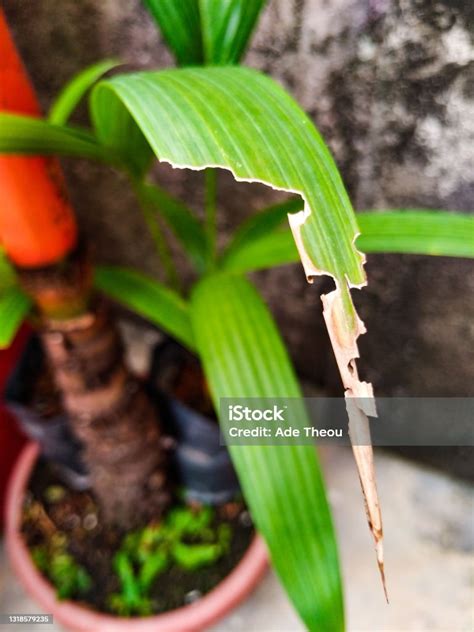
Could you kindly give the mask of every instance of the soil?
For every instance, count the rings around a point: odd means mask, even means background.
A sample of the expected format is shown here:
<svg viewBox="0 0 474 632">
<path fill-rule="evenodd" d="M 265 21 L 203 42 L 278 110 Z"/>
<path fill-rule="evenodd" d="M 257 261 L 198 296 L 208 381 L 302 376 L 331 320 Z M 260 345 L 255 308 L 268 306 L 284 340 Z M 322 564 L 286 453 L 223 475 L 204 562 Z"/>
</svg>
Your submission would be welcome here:
<svg viewBox="0 0 474 632">
<path fill-rule="evenodd" d="M 77 563 L 83 566 L 92 579 L 91 588 L 77 600 L 98 611 L 111 612 L 108 606 L 108 597 L 119 590 L 119 580 L 113 569 L 113 558 L 119 547 L 125 532 L 118 529 L 102 526 L 98 509 L 93 497 L 89 492 L 70 491 L 57 476 L 51 466 L 44 462 L 39 461 L 32 475 L 24 506 L 22 531 L 29 549 L 46 544 L 59 531 L 67 537 L 67 549 Z M 214 588 L 238 563 L 250 544 L 254 531 L 250 517 L 242 503 L 232 502 L 215 509 L 214 527 L 226 523 L 232 528 L 232 538 L 228 554 L 217 561 L 196 571 L 188 571 L 176 565 L 171 566 L 157 578 L 150 592 L 153 603 L 153 613 L 157 614 L 191 603 Z"/>
</svg>

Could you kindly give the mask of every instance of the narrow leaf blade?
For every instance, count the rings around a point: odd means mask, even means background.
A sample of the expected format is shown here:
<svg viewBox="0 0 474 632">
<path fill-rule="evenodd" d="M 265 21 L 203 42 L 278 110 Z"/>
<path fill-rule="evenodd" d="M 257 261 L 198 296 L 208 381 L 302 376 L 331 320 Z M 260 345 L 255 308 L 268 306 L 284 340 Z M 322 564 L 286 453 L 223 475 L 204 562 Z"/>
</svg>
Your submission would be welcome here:
<svg viewBox="0 0 474 632">
<path fill-rule="evenodd" d="M 137 126 L 128 111 L 118 103 L 107 99 L 105 103 L 101 103 L 103 99 L 103 93 L 97 93 L 94 89 L 95 99 L 95 107 L 103 113 L 100 124 L 95 126 L 95 130 L 98 141 L 103 146 L 111 153 L 119 157 L 122 164 L 126 166 L 137 181 L 141 180 L 150 166 L 153 153 L 150 146 L 141 130 Z M 93 110 L 92 115 L 93 121 L 98 121 Z"/>
<path fill-rule="evenodd" d="M 4 113 L 0 113 L 0 153 L 38 155 L 58 155 L 79 157 L 111 163 L 117 162 L 113 154 L 99 144 L 92 134 L 74 127 L 54 125 L 44 120 L 26 116 Z"/>
<path fill-rule="evenodd" d="M 299 254 L 294 241 L 293 236 L 289 228 L 265 235 L 244 244 L 240 247 L 234 248 L 230 251 L 226 252 L 223 262 L 223 268 L 230 272 L 241 273 L 246 273 L 280 266 L 298 262 L 300 261 Z"/>
<path fill-rule="evenodd" d="M 441 256 L 474 258 L 474 216 L 456 212 L 409 209 L 391 211 L 358 213 L 358 218 L 362 233 L 356 242 L 365 252 L 386 252 Z"/>
<path fill-rule="evenodd" d="M 201 23 L 198 0 L 142 0 L 159 26 L 164 38 L 173 52 L 179 64 L 183 66 L 192 65 L 201 65 L 204 61 L 202 44 Z"/>
<path fill-rule="evenodd" d="M 31 301 L 22 291 L 18 286 L 13 286 L 3 291 L 0 295 L 0 349 L 4 349 L 10 346 L 18 330 L 31 308 Z"/>
<path fill-rule="evenodd" d="M 442 211 L 418 210 L 397 210 L 391 211 L 357 213 L 361 234 L 357 240 L 357 244 L 365 253 L 392 253 L 474 258 L 474 216 L 465 214 Z M 287 229 L 267 234 L 236 245 L 227 251 L 223 260 L 223 266 L 230 271 L 244 273 L 299 262 L 299 256 L 291 232 Z"/>
<path fill-rule="evenodd" d="M 150 203 L 163 218 L 183 246 L 185 251 L 188 255 L 198 271 L 203 271 L 207 257 L 207 244 L 205 232 L 201 224 L 189 208 L 182 202 L 169 194 L 160 188 L 152 184 L 147 184 L 142 186 L 142 191 L 146 198 Z"/>
<path fill-rule="evenodd" d="M 270 446 L 230 446 L 230 451 L 246 498 L 258 527 L 265 538 L 275 567 L 293 603 L 310 630 L 343 630 L 343 612 L 337 552 L 331 518 L 325 495 L 324 485 L 314 449 L 310 446 L 286 445 Z M 253 286 L 243 278 L 229 275 L 216 275 L 207 278 L 198 285 L 192 297 L 191 314 L 197 345 L 217 410 L 221 397 L 300 397 L 301 393 L 285 348 L 270 314 Z"/>
<path fill-rule="evenodd" d="M 111 266 L 100 266 L 95 269 L 95 284 L 97 288 L 132 311 L 142 316 L 164 330 L 190 349 L 194 348 L 194 337 L 192 332 L 187 303 L 176 293 L 158 282 L 136 271 L 126 268 Z"/>
<path fill-rule="evenodd" d="M 222 257 L 223 261 L 230 259 L 237 253 L 250 244 L 274 233 L 276 229 L 280 227 L 287 218 L 288 213 L 298 212 L 302 209 L 303 204 L 301 199 L 297 198 L 276 204 L 261 210 L 242 223 L 235 233 L 224 253 Z"/>
<path fill-rule="evenodd" d="M 4 252 L 0 245 L 0 295 L 5 291 L 17 283 L 16 273 L 12 265 L 6 256 Z"/>
<path fill-rule="evenodd" d="M 268 0 L 199 0 L 201 18 L 205 63 L 209 65 L 220 65 L 237 64 L 243 55 L 260 13 Z"/>
<path fill-rule="evenodd" d="M 49 122 L 54 124 L 61 125 L 65 124 L 81 100 L 90 88 L 106 73 L 119 65 L 119 62 L 112 60 L 104 60 L 87 67 L 72 78 L 63 88 L 55 100 L 50 109 L 48 117 Z"/>
</svg>

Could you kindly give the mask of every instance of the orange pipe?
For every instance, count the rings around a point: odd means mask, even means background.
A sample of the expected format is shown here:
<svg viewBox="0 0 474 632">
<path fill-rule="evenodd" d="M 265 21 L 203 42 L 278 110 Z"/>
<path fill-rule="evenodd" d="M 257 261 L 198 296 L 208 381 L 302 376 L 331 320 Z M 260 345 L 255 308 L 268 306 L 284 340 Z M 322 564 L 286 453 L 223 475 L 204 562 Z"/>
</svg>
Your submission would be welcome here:
<svg viewBox="0 0 474 632">
<path fill-rule="evenodd" d="M 0 160 L 0 241 L 8 256 L 17 265 L 23 267 L 40 267 L 52 264 L 60 260 L 75 246 L 77 239 L 77 228 L 73 212 L 68 201 L 62 174 L 58 161 L 54 158 L 13 156 L 1 155 Z M 41 117 L 40 108 L 31 84 L 17 52 L 2 11 L 0 9 L 0 110 Z"/>
</svg>

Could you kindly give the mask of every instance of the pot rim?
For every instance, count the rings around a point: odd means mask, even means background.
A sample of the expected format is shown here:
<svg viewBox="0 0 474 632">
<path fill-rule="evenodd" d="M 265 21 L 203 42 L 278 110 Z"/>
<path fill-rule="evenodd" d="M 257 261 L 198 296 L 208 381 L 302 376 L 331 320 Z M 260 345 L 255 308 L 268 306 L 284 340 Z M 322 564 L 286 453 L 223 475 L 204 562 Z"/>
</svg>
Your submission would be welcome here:
<svg viewBox="0 0 474 632">
<path fill-rule="evenodd" d="M 33 467 L 39 455 L 39 445 L 31 442 L 22 451 L 13 469 L 7 491 L 5 526 L 5 541 L 7 553 L 13 569 L 27 591 L 39 604 L 59 622 L 71 630 L 86 632 L 101 630 L 101 632 L 195 632 L 205 629 L 218 621 L 247 596 L 260 580 L 268 566 L 268 557 L 266 547 L 260 535 L 256 535 L 243 557 L 237 565 L 216 587 L 195 603 L 162 614 L 140 618 L 123 618 L 94 611 L 71 601 L 58 602 L 53 587 L 39 572 L 32 561 L 29 551 L 19 531 L 19 525 L 24 494 Z"/>
</svg>

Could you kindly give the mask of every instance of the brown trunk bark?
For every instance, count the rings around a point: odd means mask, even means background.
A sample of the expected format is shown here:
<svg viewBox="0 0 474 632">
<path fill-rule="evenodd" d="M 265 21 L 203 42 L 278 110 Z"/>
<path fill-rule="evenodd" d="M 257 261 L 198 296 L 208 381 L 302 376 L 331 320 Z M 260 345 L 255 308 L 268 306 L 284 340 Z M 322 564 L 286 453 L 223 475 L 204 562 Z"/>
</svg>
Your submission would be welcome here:
<svg viewBox="0 0 474 632">
<path fill-rule="evenodd" d="M 153 518 L 159 518 L 169 503 L 170 497 L 167 485 L 165 452 L 154 406 L 149 400 L 141 383 L 131 375 L 125 364 L 122 345 L 119 333 L 104 302 L 90 295 L 90 270 L 83 257 L 75 253 L 67 262 L 39 270 L 18 270 L 23 287 L 34 299 L 40 311 L 42 340 L 73 431 L 85 446 L 83 455 L 91 476 L 93 489 L 106 521 L 125 527 L 131 527 Z"/>
</svg>

